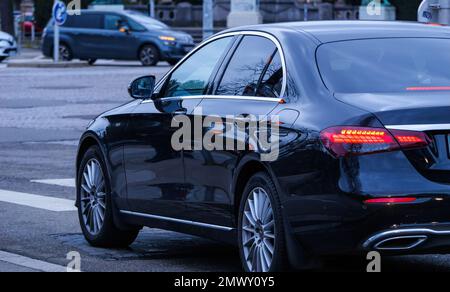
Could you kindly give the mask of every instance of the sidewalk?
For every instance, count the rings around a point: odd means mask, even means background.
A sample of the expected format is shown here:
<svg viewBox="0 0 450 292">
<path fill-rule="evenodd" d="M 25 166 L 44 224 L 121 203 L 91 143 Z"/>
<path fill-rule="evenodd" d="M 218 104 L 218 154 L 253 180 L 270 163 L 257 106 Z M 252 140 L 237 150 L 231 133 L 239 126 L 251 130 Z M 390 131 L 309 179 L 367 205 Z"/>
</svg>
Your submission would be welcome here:
<svg viewBox="0 0 450 292">
<path fill-rule="evenodd" d="M 45 57 L 39 49 L 22 48 L 17 56 L 10 58 L 5 61 L 7 67 L 20 68 L 73 68 L 84 67 L 88 66 L 87 62 L 78 61 L 62 62 L 54 63 L 52 59 Z"/>
</svg>

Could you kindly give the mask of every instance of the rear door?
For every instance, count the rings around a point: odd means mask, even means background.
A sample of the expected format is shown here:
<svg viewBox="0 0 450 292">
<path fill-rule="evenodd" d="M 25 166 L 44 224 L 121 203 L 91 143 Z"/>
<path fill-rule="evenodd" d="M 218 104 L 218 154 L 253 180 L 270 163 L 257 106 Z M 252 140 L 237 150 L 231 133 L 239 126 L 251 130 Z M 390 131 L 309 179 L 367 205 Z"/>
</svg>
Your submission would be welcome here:
<svg viewBox="0 0 450 292">
<path fill-rule="evenodd" d="M 100 40 L 103 32 L 103 15 L 99 13 L 86 13 L 81 15 L 73 17 L 73 26 L 70 30 L 76 45 L 78 51 L 76 55 L 82 58 L 102 58 L 104 52 L 103 50 L 104 48 Z"/>
<path fill-rule="evenodd" d="M 213 89 L 196 109 L 196 113 L 201 113 L 203 117 L 212 116 L 220 117 L 224 121 L 228 117 L 232 118 L 228 124 L 224 123 L 224 127 L 229 128 L 249 116 L 265 117 L 279 104 L 284 82 L 281 54 L 275 42 L 266 36 L 256 35 L 246 35 L 240 37 L 240 42 L 235 51 L 223 65 L 221 69 L 222 74 L 218 75 L 214 83 Z M 184 157 L 186 172 L 186 182 L 188 190 L 186 199 L 189 211 L 195 221 L 203 222 L 206 220 L 210 223 L 223 226 L 232 226 L 234 196 L 231 191 L 233 180 L 234 171 L 239 159 L 246 151 L 231 150 L 227 149 L 210 151 L 203 145 L 202 150 L 184 151 Z M 245 131 L 236 135 L 224 134 L 223 140 L 232 139 L 234 146 L 238 143 L 245 144 L 249 137 Z M 203 129 L 204 134 L 211 129 L 207 127 Z"/>
</svg>

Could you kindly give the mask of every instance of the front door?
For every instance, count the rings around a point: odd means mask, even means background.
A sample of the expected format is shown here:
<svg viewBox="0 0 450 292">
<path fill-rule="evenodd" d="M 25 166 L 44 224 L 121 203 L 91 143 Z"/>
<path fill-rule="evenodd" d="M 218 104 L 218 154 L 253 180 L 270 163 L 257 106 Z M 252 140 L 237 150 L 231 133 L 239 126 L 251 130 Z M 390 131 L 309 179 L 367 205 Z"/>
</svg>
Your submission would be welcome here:
<svg viewBox="0 0 450 292">
<path fill-rule="evenodd" d="M 128 201 L 132 211 L 180 219 L 191 219 L 191 215 L 186 212 L 186 199 L 185 170 L 183 166 L 183 151 L 172 143 L 172 137 L 179 128 L 172 127 L 173 119 L 182 114 L 187 118 L 201 101 L 213 75 L 233 38 L 227 37 L 208 44 L 197 51 L 164 79 L 158 86 L 153 101 L 144 101 L 135 110 L 130 122 L 130 126 L 127 136 L 128 141 L 124 149 L 124 154 L 128 187 Z"/>
</svg>

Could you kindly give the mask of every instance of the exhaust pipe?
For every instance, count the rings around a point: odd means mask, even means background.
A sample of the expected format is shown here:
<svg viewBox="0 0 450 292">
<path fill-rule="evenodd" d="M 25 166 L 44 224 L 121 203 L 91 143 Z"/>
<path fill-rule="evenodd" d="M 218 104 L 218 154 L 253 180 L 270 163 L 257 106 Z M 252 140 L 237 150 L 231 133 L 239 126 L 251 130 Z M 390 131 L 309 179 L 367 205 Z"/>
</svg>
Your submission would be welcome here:
<svg viewBox="0 0 450 292">
<path fill-rule="evenodd" d="M 374 249 L 378 250 L 382 250 L 397 251 L 414 249 L 426 241 L 429 238 L 425 235 L 412 235 L 410 236 L 400 236 L 388 238 L 380 241 L 374 244 Z"/>
</svg>

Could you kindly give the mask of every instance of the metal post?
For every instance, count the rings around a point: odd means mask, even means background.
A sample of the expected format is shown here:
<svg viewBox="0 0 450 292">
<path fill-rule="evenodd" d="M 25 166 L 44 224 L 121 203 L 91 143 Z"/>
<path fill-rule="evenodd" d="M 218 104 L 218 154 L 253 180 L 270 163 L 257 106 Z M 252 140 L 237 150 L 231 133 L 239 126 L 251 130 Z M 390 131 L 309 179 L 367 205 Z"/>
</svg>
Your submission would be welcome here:
<svg viewBox="0 0 450 292">
<path fill-rule="evenodd" d="M 149 13 L 150 17 L 155 18 L 155 0 L 150 0 L 149 3 Z"/>
<path fill-rule="evenodd" d="M 31 27 L 31 42 L 34 43 L 35 41 L 35 27 L 34 22 Z"/>
<path fill-rule="evenodd" d="M 54 51 L 53 55 L 54 57 L 54 61 L 56 64 L 59 60 L 59 46 L 60 40 L 59 31 L 59 27 L 57 24 L 55 19 L 53 19 L 54 23 Z M 55 0 L 54 2 L 55 6 L 56 4 L 58 1 L 59 0 Z"/>
<path fill-rule="evenodd" d="M 203 0 L 203 39 L 205 39 L 213 35 L 214 31 L 213 5 L 213 0 Z"/>
<path fill-rule="evenodd" d="M 305 1 L 304 6 L 304 21 L 308 21 L 308 11 L 309 13 L 308 8 L 309 8 L 308 6 L 309 2 L 308 4 L 309 1 Z"/>
</svg>

